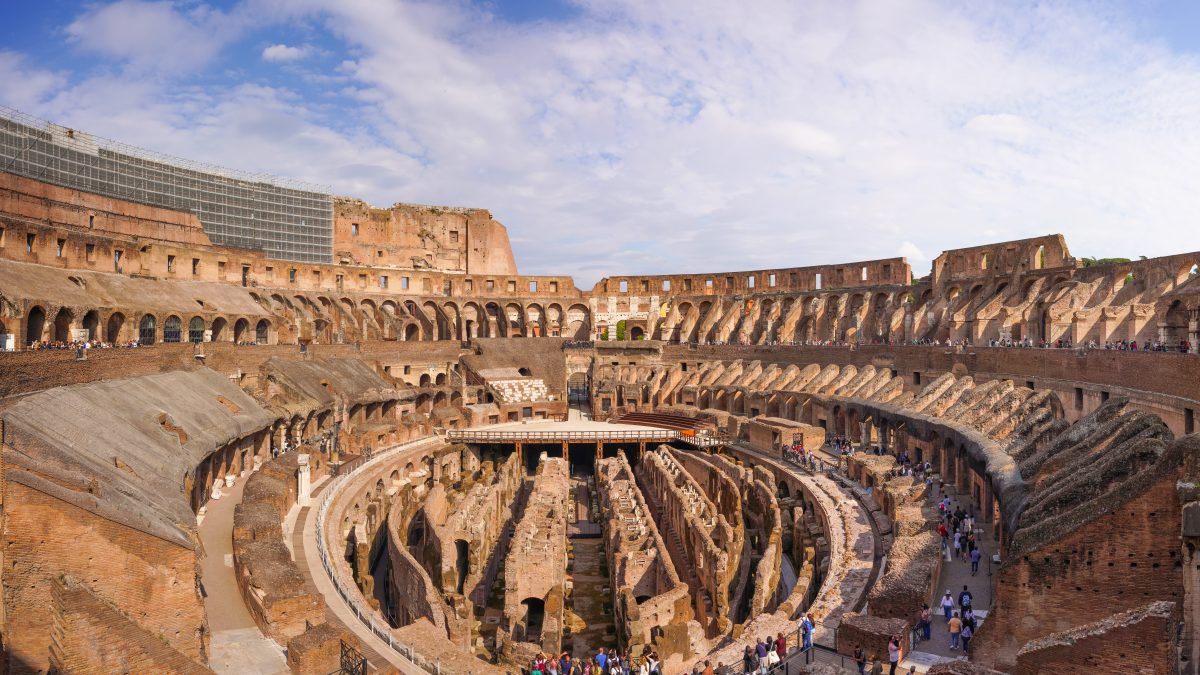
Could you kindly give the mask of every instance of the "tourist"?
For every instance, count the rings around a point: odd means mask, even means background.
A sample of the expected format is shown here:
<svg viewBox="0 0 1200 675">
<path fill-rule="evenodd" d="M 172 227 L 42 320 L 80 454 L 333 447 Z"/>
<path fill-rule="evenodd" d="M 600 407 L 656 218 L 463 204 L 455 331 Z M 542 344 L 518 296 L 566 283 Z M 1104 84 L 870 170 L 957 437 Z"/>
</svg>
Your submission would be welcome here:
<svg viewBox="0 0 1200 675">
<path fill-rule="evenodd" d="M 950 590 L 946 590 L 941 602 L 941 606 L 943 610 L 945 618 L 948 622 L 952 617 L 952 613 L 954 606 L 954 601 Z"/>
<path fill-rule="evenodd" d="M 802 649 L 806 651 L 812 649 L 813 639 L 813 633 L 815 629 L 815 621 L 812 613 L 807 613 L 802 622 L 802 637 L 803 635 Z"/>
<path fill-rule="evenodd" d="M 865 653 L 861 645 L 855 645 L 853 655 L 856 666 L 860 675 L 865 675 L 866 659 Z"/>
<path fill-rule="evenodd" d="M 605 673 L 607 670 L 607 663 L 608 657 L 603 648 L 600 648 L 594 658 L 595 662 L 600 668 L 601 673 Z"/>
<path fill-rule="evenodd" d="M 972 549 L 970 554 L 971 566 L 971 575 L 975 576 L 978 571 L 980 559 L 982 555 L 980 549 L 972 544 Z"/>
<path fill-rule="evenodd" d="M 755 649 L 759 670 L 765 670 L 767 665 L 767 658 L 768 650 L 766 645 L 762 639 L 760 638 L 757 642 Z"/>
<path fill-rule="evenodd" d="M 566 651 L 561 653 L 559 660 L 559 668 L 562 675 L 573 675 L 573 671 L 574 665 L 570 656 Z"/>
<path fill-rule="evenodd" d="M 931 639 L 931 610 L 928 604 L 923 604 L 918 625 L 922 633 L 921 639 L 927 641 Z"/>
<path fill-rule="evenodd" d="M 775 642 L 775 650 L 780 662 L 787 656 L 787 646 L 786 639 L 781 631 L 777 636 Z"/>
<path fill-rule="evenodd" d="M 970 641 L 973 636 L 973 630 L 969 624 L 963 626 L 960 637 L 961 637 L 962 648 L 965 654 L 969 655 L 969 645 Z"/>
<path fill-rule="evenodd" d="M 744 649 L 743 658 L 743 675 L 752 675 L 755 673 L 757 665 L 757 659 L 755 658 L 754 651 L 748 644 Z"/>
<path fill-rule="evenodd" d="M 962 628 L 962 622 L 956 611 L 948 622 L 948 630 L 950 637 L 950 648 L 953 650 L 958 649 L 960 636 Z"/>
<path fill-rule="evenodd" d="M 716 675 L 710 660 L 704 660 L 704 668 L 701 675 Z"/>
<path fill-rule="evenodd" d="M 962 591 L 959 595 L 959 608 L 964 611 L 971 608 L 973 596 L 969 591 L 967 585 L 964 585 Z"/>
<path fill-rule="evenodd" d="M 898 636 L 892 635 L 888 643 L 889 661 L 889 675 L 895 675 L 898 666 L 900 655 L 900 644 Z"/>
<path fill-rule="evenodd" d="M 871 675 L 882 675 L 883 671 L 882 664 L 877 655 L 872 655 L 871 660 L 872 662 Z"/>
</svg>

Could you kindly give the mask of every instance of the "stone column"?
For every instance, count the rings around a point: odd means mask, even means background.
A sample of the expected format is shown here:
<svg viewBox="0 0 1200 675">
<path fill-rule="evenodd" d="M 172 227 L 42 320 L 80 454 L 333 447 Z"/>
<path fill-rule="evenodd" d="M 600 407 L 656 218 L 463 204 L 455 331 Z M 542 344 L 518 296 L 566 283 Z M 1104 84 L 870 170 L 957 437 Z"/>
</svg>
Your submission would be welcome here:
<svg viewBox="0 0 1200 675">
<path fill-rule="evenodd" d="M 307 506 L 310 502 L 310 475 L 309 454 L 301 454 L 297 456 L 298 469 L 297 474 L 297 503 L 301 506 Z"/>
</svg>

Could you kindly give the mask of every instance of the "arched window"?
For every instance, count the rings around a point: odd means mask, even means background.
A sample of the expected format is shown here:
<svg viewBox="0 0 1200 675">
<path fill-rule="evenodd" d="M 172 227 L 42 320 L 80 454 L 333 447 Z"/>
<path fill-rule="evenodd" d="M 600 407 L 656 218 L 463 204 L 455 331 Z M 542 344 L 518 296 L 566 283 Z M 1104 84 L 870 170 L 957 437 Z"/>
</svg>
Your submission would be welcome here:
<svg viewBox="0 0 1200 675">
<path fill-rule="evenodd" d="M 170 316 L 164 321 L 163 339 L 164 343 L 177 343 L 181 341 L 181 329 L 182 323 L 179 317 L 175 316 Z"/>
<path fill-rule="evenodd" d="M 142 317 L 139 326 L 139 343 L 145 345 L 154 344 L 156 337 L 156 319 L 153 315 L 147 314 Z"/>
<path fill-rule="evenodd" d="M 204 320 L 200 317 L 196 316 L 189 320 L 188 338 L 190 343 L 199 343 L 203 341 L 204 333 Z"/>
<path fill-rule="evenodd" d="M 257 323 L 255 331 L 256 343 L 260 345 L 264 345 L 268 343 L 269 323 L 267 320 L 263 319 Z"/>
</svg>

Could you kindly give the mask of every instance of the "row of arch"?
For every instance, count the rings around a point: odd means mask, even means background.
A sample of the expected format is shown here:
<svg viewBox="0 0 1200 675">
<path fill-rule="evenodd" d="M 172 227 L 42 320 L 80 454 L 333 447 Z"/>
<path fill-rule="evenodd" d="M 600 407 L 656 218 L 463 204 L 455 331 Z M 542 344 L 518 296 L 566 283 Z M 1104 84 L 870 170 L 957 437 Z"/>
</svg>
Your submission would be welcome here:
<svg viewBox="0 0 1200 675">
<path fill-rule="evenodd" d="M 136 339 L 145 346 L 160 341 L 166 343 L 231 341 L 238 343 L 268 344 L 271 337 L 271 322 L 261 318 L 254 322 L 244 317 L 236 319 L 231 329 L 227 318 L 219 316 L 208 322 L 198 314 L 188 319 L 186 325 L 179 315 L 171 314 L 163 319 L 160 332 L 158 317 L 152 313 L 142 314 L 136 323 L 136 331 L 123 312 L 112 312 L 102 324 L 100 310 L 88 310 L 77 323 L 76 315 L 70 308 L 62 307 L 55 314 L 53 320 L 49 320 L 46 310 L 40 305 L 35 305 L 25 313 L 25 345 L 43 341 L 68 342 L 74 341 L 73 328 L 83 330 L 82 339 L 86 341 L 101 341 L 115 343 Z M 0 332 L 7 332 L 6 327 L 0 322 Z"/>
</svg>

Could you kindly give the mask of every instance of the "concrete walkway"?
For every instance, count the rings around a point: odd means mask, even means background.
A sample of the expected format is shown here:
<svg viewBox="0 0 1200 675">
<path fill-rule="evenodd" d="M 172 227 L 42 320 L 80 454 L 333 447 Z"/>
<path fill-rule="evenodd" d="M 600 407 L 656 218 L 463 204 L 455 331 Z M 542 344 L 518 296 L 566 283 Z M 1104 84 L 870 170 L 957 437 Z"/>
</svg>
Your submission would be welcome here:
<svg viewBox="0 0 1200 675">
<path fill-rule="evenodd" d="M 952 659 L 967 658 L 962 648 L 951 650 L 946 618 L 940 604 L 945 591 L 949 590 L 956 604 L 954 611 L 958 611 L 957 600 L 965 585 L 972 594 L 972 607 L 976 615 L 976 630 L 983 624 L 992 600 L 992 594 L 989 562 L 997 544 L 987 535 L 988 527 L 981 531 L 976 523 L 976 542 L 983 554 L 976 574 L 972 576 L 970 562 L 962 562 L 959 558 L 943 559 L 940 575 L 934 592 L 935 596 L 928 599 L 933 615 L 930 640 L 917 643 L 911 656 L 914 663 L 929 664 Z M 952 509 L 958 506 L 956 495 L 951 492 Z"/>
<path fill-rule="evenodd" d="M 332 481 L 323 481 L 317 493 L 312 495 L 311 506 L 304 506 L 298 513 L 292 541 L 295 559 L 305 576 L 307 582 L 311 582 L 316 590 L 325 600 L 327 621 L 340 625 L 359 640 L 364 648 L 363 656 L 377 669 L 391 667 L 406 675 L 428 675 L 425 671 L 403 657 L 375 635 L 360 621 L 340 595 L 322 565 L 317 545 L 316 519 L 318 506 Z"/>
<path fill-rule="evenodd" d="M 207 513 L 198 530 L 205 554 L 200 561 L 201 581 L 205 594 L 204 603 L 210 631 L 209 667 L 219 674 L 272 675 L 289 672 L 283 650 L 277 643 L 262 634 L 245 606 L 237 584 L 233 566 L 232 539 L 233 515 L 235 507 L 241 501 L 243 488 L 247 478 L 240 478 L 233 488 L 224 488 L 220 500 L 210 500 L 207 505 Z"/>
</svg>

